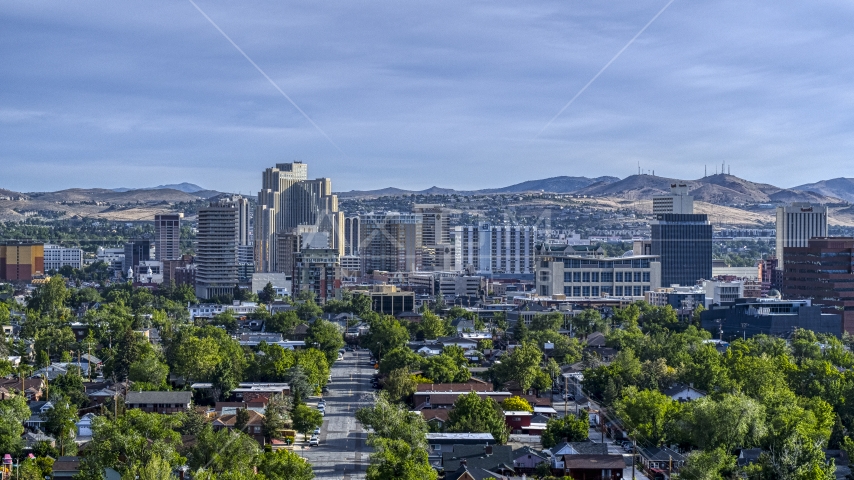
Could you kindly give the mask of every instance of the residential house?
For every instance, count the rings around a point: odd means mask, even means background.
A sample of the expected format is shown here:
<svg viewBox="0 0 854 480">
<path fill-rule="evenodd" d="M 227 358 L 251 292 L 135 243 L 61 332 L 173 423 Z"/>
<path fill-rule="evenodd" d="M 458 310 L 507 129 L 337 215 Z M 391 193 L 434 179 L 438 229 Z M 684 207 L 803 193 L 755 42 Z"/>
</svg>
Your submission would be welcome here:
<svg viewBox="0 0 854 480">
<path fill-rule="evenodd" d="M 538 436 L 542 434 L 546 429 L 549 417 L 542 415 L 536 413 L 531 417 L 530 424 L 526 427 L 522 429 L 525 434 Z"/>
<path fill-rule="evenodd" d="M 623 478 L 623 472 L 626 466 L 626 462 L 622 455 L 593 455 L 582 454 L 578 455 L 563 455 L 564 468 L 563 472 L 564 476 L 569 477 L 574 480 L 619 480 Z"/>
<path fill-rule="evenodd" d="M 189 409 L 192 401 L 192 393 L 188 391 L 131 391 L 127 393 L 125 404 L 127 409 L 135 408 L 150 413 L 170 414 L 185 411 Z"/>
<path fill-rule="evenodd" d="M 536 450 L 529 446 L 524 446 L 512 452 L 513 462 L 513 466 L 517 474 L 525 473 L 526 474 L 532 473 L 542 463 L 549 463 L 549 456 L 540 451 Z"/>
<path fill-rule="evenodd" d="M 24 426 L 34 431 L 40 431 L 44 429 L 43 427 L 45 422 L 43 415 L 48 411 L 53 408 L 53 404 L 49 401 L 34 401 L 28 403 L 31 413 L 31 417 L 24 422 Z"/>
<path fill-rule="evenodd" d="M 638 452 L 641 463 L 646 469 L 658 469 L 668 473 L 677 472 L 685 462 L 685 457 L 681 454 L 667 447 L 654 447 L 646 448 L 638 447 Z"/>
<path fill-rule="evenodd" d="M 118 395 L 114 388 L 101 388 L 87 393 L 87 398 L 91 401 L 96 404 L 103 404 L 107 399 L 114 398 Z"/>
<path fill-rule="evenodd" d="M 685 402 L 705 397 L 706 393 L 691 386 L 681 385 L 677 385 L 663 391 L 661 392 L 676 401 Z"/>
<path fill-rule="evenodd" d="M 260 444 L 264 445 L 264 432 L 263 434 L 264 415 L 252 410 L 247 410 L 248 416 L 248 420 L 246 425 L 242 431 L 254 439 Z M 234 431 L 238 414 L 236 413 L 224 414 L 215 419 L 212 424 L 212 428 L 216 431 L 225 429 Z"/>
<path fill-rule="evenodd" d="M 477 340 L 473 339 L 458 337 L 441 337 L 437 339 L 437 342 L 442 344 L 444 347 L 453 346 L 458 346 L 465 350 L 472 350 L 477 349 L 478 344 Z"/>
<path fill-rule="evenodd" d="M 462 445 L 456 444 L 442 450 L 442 467 L 447 471 L 455 471 L 464 465 L 470 468 L 479 468 L 505 475 L 514 475 L 512 450 L 511 446 L 487 445 Z"/>
<path fill-rule="evenodd" d="M 505 422 L 512 434 L 522 434 L 524 429 L 530 426 L 531 420 L 533 413 L 526 411 L 504 411 L 505 418 Z"/>
<path fill-rule="evenodd" d="M 48 443 L 51 447 L 55 447 L 55 438 L 51 436 L 45 434 L 39 431 L 40 432 L 26 432 L 23 437 L 25 446 L 25 448 L 32 449 L 38 444 L 44 442 Z"/>
<path fill-rule="evenodd" d="M 51 478 L 55 480 L 66 479 L 72 479 L 80 473 L 81 462 L 81 458 L 76 456 L 61 456 L 53 462 Z M 121 480 L 121 475 L 115 470 L 111 468 L 105 468 L 103 472 L 103 478 L 106 480 Z"/>
<path fill-rule="evenodd" d="M 458 333 L 469 332 L 475 332 L 475 321 L 467 319 L 463 317 L 459 317 L 451 321 L 451 325 Z"/>
<path fill-rule="evenodd" d="M 508 477 L 495 472 L 476 467 L 469 467 L 466 465 L 461 465 L 457 470 L 451 473 L 445 473 L 445 480 L 508 480 Z"/>
<path fill-rule="evenodd" d="M 79 419 L 76 423 L 77 433 L 77 437 L 92 437 L 92 423 L 95 417 L 94 413 L 87 413 Z"/>
<path fill-rule="evenodd" d="M 287 336 L 291 340 L 305 340 L 308 334 L 309 330 L 309 326 L 305 323 L 301 323 L 295 326 L 292 333 Z"/>
<path fill-rule="evenodd" d="M 550 449 L 544 451 L 544 453 L 551 456 L 551 467 L 553 471 L 560 472 L 565 472 L 565 467 L 563 457 L 567 455 L 608 455 L 608 448 L 607 444 L 601 443 L 597 443 L 590 441 L 584 442 L 561 442 Z"/>
<path fill-rule="evenodd" d="M 446 450 L 452 451 L 454 445 L 494 445 L 496 442 L 491 433 L 426 433 L 427 442 L 430 448 L 430 453 L 431 459 L 441 460 L 442 452 Z"/>
<path fill-rule="evenodd" d="M 443 431 L 446 423 L 448 422 L 450 409 L 426 409 L 419 412 L 425 421 L 431 428 L 433 430 Z"/>
<path fill-rule="evenodd" d="M 24 395 L 28 401 L 36 401 L 41 398 L 45 385 L 45 381 L 41 378 L 29 378 L 23 379 L 17 378 L 0 378 L 0 387 L 5 388 L 8 392 L 13 393 L 19 392 L 23 389 Z"/>
<path fill-rule="evenodd" d="M 461 395 L 466 395 L 474 390 L 467 390 L 465 391 L 443 392 L 436 392 L 428 391 L 416 392 L 413 396 L 413 402 L 416 410 L 435 408 L 451 408 L 456 401 Z M 481 398 L 492 398 L 499 403 L 511 396 L 511 392 L 474 391 Z"/>
<path fill-rule="evenodd" d="M 746 467 L 757 462 L 764 451 L 760 448 L 751 448 L 749 449 L 742 449 L 739 453 L 737 460 L 738 467 Z"/>
</svg>

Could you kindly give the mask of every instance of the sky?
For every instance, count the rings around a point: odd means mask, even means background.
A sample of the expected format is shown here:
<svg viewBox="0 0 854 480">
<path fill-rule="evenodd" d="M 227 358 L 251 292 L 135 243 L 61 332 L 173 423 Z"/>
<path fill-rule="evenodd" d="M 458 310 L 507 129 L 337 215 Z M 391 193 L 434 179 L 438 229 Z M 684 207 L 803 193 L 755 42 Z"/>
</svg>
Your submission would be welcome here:
<svg viewBox="0 0 854 480">
<path fill-rule="evenodd" d="M 693 179 L 725 162 L 735 176 L 785 187 L 841 176 L 853 177 L 854 131 L 854 3 L 839 1 L 673 1 L 632 44 L 628 43 L 670 0 L 550 1 L 304 1 L 240 1 L 184 0 L 139 2 L 0 0 L 0 188 L 28 192 L 80 187 L 143 187 L 187 181 L 222 191 L 257 193 L 263 168 L 295 160 L 309 163 L 309 177 L 331 177 L 335 191 L 389 187 L 479 189 L 556 176 L 629 176 L 641 169 L 672 178 Z M 554 116 L 611 60 L 610 65 L 553 121 Z M 256 69 L 201 12 L 207 15 L 261 70 Z"/>
</svg>

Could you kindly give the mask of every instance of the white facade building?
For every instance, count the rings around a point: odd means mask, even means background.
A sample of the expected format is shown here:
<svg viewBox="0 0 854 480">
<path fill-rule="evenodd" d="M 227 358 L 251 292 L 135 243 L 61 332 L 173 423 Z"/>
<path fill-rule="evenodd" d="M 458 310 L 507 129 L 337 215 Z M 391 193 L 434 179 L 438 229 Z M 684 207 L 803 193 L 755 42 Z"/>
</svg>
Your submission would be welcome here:
<svg viewBox="0 0 854 480">
<path fill-rule="evenodd" d="M 693 196 L 688 194 L 689 190 L 687 184 L 671 184 L 671 193 L 668 195 L 659 195 L 653 196 L 653 214 L 693 214 Z"/>
<path fill-rule="evenodd" d="M 712 304 L 733 303 L 736 299 L 744 297 L 744 283 L 741 281 L 733 281 L 729 282 L 721 281 L 704 281 L 702 285 L 706 293 L 705 301 L 707 310 Z"/>
<path fill-rule="evenodd" d="M 809 240 L 814 237 L 827 237 L 827 214 L 828 210 L 826 206 L 807 203 L 794 203 L 789 206 L 783 206 L 777 207 L 776 216 L 776 256 L 778 260 L 778 268 L 782 269 L 784 262 L 784 247 L 807 247 Z"/>
<path fill-rule="evenodd" d="M 488 223 L 481 223 L 476 226 L 456 226 L 454 238 L 455 244 L 455 259 L 454 266 L 456 271 L 473 271 L 479 274 L 534 274 L 534 264 L 535 250 L 534 246 L 537 230 L 534 226 L 514 226 L 492 225 Z"/>
<path fill-rule="evenodd" d="M 83 267 L 83 251 L 78 248 L 68 248 L 50 244 L 44 244 L 44 271 L 48 272 L 52 270 L 58 270 L 64 266 L 71 266 L 72 268 L 79 269 Z"/>
</svg>

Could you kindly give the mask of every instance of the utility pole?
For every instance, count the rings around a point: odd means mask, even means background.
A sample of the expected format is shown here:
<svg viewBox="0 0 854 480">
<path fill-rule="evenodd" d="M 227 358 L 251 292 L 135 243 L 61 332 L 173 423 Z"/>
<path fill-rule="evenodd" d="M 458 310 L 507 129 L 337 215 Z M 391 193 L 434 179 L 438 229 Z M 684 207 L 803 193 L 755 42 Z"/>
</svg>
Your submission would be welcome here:
<svg viewBox="0 0 854 480">
<path fill-rule="evenodd" d="M 632 452 L 632 480 L 635 480 L 636 476 L 635 477 L 636 466 L 635 468 L 636 456 L 636 441 L 633 437 L 632 444 L 633 445 Z"/>
<path fill-rule="evenodd" d="M 564 385 L 565 389 L 564 396 L 564 402 L 565 406 L 564 411 L 564 416 L 565 418 L 568 414 L 568 378 L 564 377 Z"/>
</svg>

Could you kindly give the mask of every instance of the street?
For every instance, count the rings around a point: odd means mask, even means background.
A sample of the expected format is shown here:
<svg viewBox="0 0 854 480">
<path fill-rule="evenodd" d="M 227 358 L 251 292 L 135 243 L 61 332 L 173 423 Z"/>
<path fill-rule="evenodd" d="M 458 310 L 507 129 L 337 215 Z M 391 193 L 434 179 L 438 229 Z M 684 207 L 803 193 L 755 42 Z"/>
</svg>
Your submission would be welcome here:
<svg viewBox="0 0 854 480">
<path fill-rule="evenodd" d="M 330 392 L 322 396 L 326 401 L 326 412 L 317 447 L 304 446 L 304 442 L 299 442 L 294 451 L 310 461 L 317 479 L 340 479 L 349 480 L 364 479 L 370 450 L 365 443 L 367 435 L 355 419 L 356 410 L 370 403 L 370 395 L 373 390 L 370 386 L 370 378 L 374 370 L 368 363 L 369 353 L 365 350 L 356 352 L 346 352 L 344 359 L 336 362 L 332 368 L 332 380 L 327 386 Z M 319 398 L 311 398 L 308 405 L 315 405 Z"/>
</svg>

